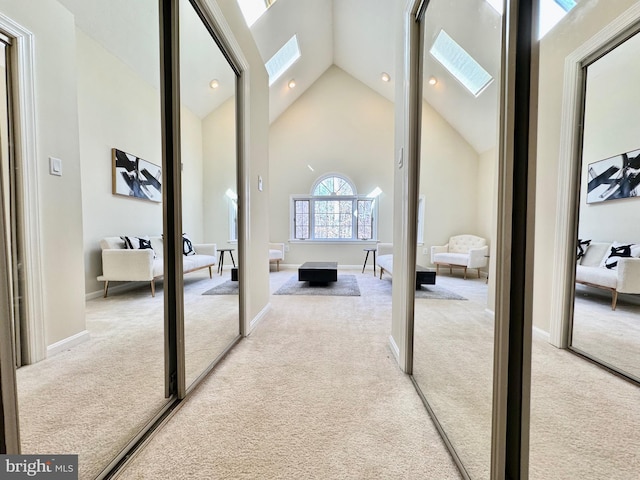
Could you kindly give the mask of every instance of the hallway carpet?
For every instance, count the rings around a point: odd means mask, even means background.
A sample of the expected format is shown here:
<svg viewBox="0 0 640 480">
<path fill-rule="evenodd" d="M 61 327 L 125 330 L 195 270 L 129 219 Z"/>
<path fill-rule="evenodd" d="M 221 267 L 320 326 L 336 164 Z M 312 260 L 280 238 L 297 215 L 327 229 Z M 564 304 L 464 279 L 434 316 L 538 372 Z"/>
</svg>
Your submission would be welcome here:
<svg viewBox="0 0 640 480">
<path fill-rule="evenodd" d="M 381 292 L 385 284 L 371 275 L 357 275 L 362 297 L 298 296 L 271 296 L 271 310 L 253 332 L 232 351 L 168 423 L 154 437 L 118 478 L 127 479 L 314 479 L 456 479 L 460 477 L 409 378 L 400 371 L 388 345 L 391 312 L 389 298 Z M 281 272 L 281 284 L 292 274 Z M 277 280 L 280 274 L 272 273 L 272 280 Z"/>
</svg>

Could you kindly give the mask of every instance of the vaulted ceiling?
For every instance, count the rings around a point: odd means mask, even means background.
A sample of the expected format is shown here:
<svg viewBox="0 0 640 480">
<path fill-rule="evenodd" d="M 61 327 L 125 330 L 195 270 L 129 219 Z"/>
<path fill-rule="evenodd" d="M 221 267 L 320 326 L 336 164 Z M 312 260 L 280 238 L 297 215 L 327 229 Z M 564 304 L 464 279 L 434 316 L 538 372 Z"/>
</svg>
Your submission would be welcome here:
<svg viewBox="0 0 640 480">
<path fill-rule="evenodd" d="M 406 3 L 402 0 L 278 0 L 252 25 L 251 30 L 262 57 L 266 61 L 296 33 L 302 55 L 280 79 L 270 87 L 270 117 L 272 122 L 283 112 L 333 64 L 391 101 L 395 98 L 396 31 L 403 24 L 397 5 Z M 500 15 L 484 0 L 432 0 L 426 17 L 424 69 L 425 78 L 434 75 L 439 79 L 435 88 L 425 83 L 423 90 L 425 100 L 443 117 L 481 154 L 496 144 L 498 83 L 500 62 Z M 157 0 L 58 0 L 74 14 L 78 27 L 101 44 L 154 86 L 159 86 L 158 63 Z M 195 15 L 186 15 L 181 22 L 181 53 L 183 66 L 181 75 L 183 103 L 201 118 L 233 94 L 233 74 Z M 431 43 L 442 27 L 496 79 L 476 99 L 428 53 Z M 220 87 L 213 93 L 208 84 L 214 78 L 219 80 Z M 391 81 L 386 83 L 381 80 L 381 72 L 390 73 Z M 287 85 L 291 78 L 296 80 L 297 87 L 289 89 Z"/>
</svg>

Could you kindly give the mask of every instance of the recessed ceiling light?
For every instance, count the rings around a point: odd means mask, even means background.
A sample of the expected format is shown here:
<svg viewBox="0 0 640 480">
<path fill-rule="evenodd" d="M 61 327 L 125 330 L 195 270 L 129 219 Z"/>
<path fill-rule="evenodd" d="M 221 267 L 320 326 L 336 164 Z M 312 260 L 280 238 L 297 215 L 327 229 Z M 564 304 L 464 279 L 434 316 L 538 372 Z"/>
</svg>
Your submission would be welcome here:
<svg viewBox="0 0 640 480">
<path fill-rule="evenodd" d="M 389 74 L 385 72 L 382 72 L 381 77 L 382 81 L 387 82 L 391 81 L 389 80 L 391 79 Z"/>
<path fill-rule="evenodd" d="M 219 87 L 219 81 L 217 79 L 213 79 L 213 81 L 212 79 L 209 85 L 211 87 L 209 88 L 216 89 Z"/>
<path fill-rule="evenodd" d="M 435 86 L 438 82 L 437 78 L 433 76 L 430 76 L 428 80 L 428 83 L 433 86 L 434 84 Z"/>
<path fill-rule="evenodd" d="M 295 88 L 296 84 L 296 83 L 295 79 L 291 79 L 288 83 L 288 87 L 291 89 Z"/>
</svg>

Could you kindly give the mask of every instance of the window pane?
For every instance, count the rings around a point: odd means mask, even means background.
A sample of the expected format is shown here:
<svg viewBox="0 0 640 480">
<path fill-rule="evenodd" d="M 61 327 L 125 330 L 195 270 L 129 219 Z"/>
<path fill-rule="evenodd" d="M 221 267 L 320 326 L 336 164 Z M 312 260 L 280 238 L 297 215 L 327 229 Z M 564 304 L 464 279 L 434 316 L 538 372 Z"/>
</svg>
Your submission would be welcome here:
<svg viewBox="0 0 640 480">
<path fill-rule="evenodd" d="M 319 239 L 348 239 L 353 237 L 353 213 L 352 215 L 353 204 L 352 200 L 346 201 L 331 200 L 325 201 L 318 200 L 314 202 L 314 238 Z"/>
<path fill-rule="evenodd" d="M 368 239 L 372 238 L 372 225 L 373 217 L 372 213 L 373 201 L 371 200 L 359 200 L 358 203 L 358 233 L 357 237 L 360 239 Z"/>
<path fill-rule="evenodd" d="M 295 200 L 295 239 L 308 239 L 310 231 L 309 226 L 309 200 Z"/>
</svg>

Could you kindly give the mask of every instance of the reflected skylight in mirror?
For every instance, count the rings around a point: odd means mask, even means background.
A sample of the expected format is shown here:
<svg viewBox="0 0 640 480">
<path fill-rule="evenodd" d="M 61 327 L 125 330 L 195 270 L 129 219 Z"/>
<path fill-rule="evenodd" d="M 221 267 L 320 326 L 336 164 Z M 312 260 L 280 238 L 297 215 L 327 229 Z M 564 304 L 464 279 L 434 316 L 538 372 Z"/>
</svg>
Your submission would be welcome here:
<svg viewBox="0 0 640 480">
<path fill-rule="evenodd" d="M 274 0 L 237 0 L 246 22 L 250 28 L 270 6 L 276 1 Z"/>
<path fill-rule="evenodd" d="M 464 86 L 476 97 L 490 84 L 493 78 L 480 64 L 459 45 L 443 30 L 441 30 L 430 50 L 431 55 L 437 60 Z"/>
<path fill-rule="evenodd" d="M 501 15 L 502 15 L 504 7 L 504 0 L 485 0 Z"/>
<path fill-rule="evenodd" d="M 295 35 L 280 48 L 267 62 L 265 66 L 269 75 L 269 84 L 270 86 L 301 56 L 296 35 Z"/>
<path fill-rule="evenodd" d="M 571 10 L 575 7 L 577 2 L 574 0 L 540 0 L 540 13 L 539 38 L 542 38 L 547 33 Z"/>
</svg>

